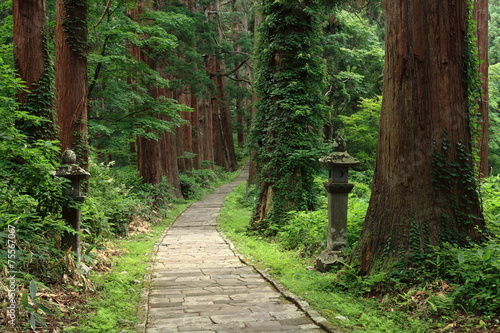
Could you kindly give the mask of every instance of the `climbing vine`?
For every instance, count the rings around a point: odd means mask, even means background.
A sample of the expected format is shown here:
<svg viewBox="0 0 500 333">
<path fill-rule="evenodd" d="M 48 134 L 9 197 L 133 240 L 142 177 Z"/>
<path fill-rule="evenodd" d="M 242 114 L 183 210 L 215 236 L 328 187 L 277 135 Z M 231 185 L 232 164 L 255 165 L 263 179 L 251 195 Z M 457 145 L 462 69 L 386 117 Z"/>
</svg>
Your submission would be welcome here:
<svg viewBox="0 0 500 333">
<path fill-rule="evenodd" d="M 474 0 L 468 0 L 467 17 L 467 32 L 465 38 L 465 46 L 464 55 L 465 69 L 466 73 L 465 78 L 467 86 L 467 96 L 469 115 L 469 124 L 471 131 L 471 142 L 472 154 L 474 161 L 473 166 L 477 167 L 479 160 L 480 140 L 482 128 L 481 123 L 483 120 L 483 115 L 479 111 L 479 104 L 481 100 L 482 91 L 481 90 L 481 73 L 479 69 L 480 62 L 479 57 L 477 43 L 477 38 L 475 32 L 477 29 L 477 24 L 473 17 L 474 13 Z"/>
<path fill-rule="evenodd" d="M 319 44 L 321 31 L 319 1 L 264 1 L 261 8 L 263 20 L 260 26 L 257 49 L 256 88 L 260 98 L 251 136 L 251 144 L 255 149 L 255 161 L 259 169 L 260 197 L 256 215 L 253 221 L 253 228 L 268 231 L 283 223 L 284 213 L 290 210 L 309 210 L 315 206 L 315 198 L 313 177 L 319 165 L 318 158 L 322 155 L 320 130 L 323 124 L 323 97 L 321 93 L 324 86 L 325 66 L 320 56 L 322 50 Z"/>
<path fill-rule="evenodd" d="M 441 208 L 441 228 L 439 236 L 440 243 L 448 242 L 454 244 L 462 244 L 467 238 L 467 232 L 460 226 L 467 226 L 480 218 L 474 214 L 470 207 L 474 207 L 474 203 L 479 201 L 477 189 L 477 181 L 472 164 L 472 155 L 461 141 L 457 142 L 455 149 L 457 153 L 457 158 L 453 159 L 449 158 L 450 152 L 453 148 L 445 131 L 443 137 L 442 144 L 439 150 L 435 142 L 432 157 L 433 183 L 436 192 L 444 192 L 450 194 L 439 202 Z"/>
<path fill-rule="evenodd" d="M 52 60 L 48 48 L 47 33 L 44 29 L 42 33 L 43 39 L 43 49 L 44 69 L 40 78 L 32 91 L 25 94 L 25 103 L 21 106 L 28 114 L 38 117 L 34 120 L 27 121 L 20 118 L 16 123 L 16 127 L 32 141 L 40 139 L 45 140 L 55 140 L 57 137 L 57 129 L 55 124 L 54 103 L 54 69 L 52 65 Z"/>
<path fill-rule="evenodd" d="M 79 58 L 85 58 L 88 50 L 87 37 L 87 20 L 88 4 L 86 0 L 63 0 L 64 18 L 62 25 L 66 36 L 66 40 L 73 52 L 77 54 Z"/>
</svg>

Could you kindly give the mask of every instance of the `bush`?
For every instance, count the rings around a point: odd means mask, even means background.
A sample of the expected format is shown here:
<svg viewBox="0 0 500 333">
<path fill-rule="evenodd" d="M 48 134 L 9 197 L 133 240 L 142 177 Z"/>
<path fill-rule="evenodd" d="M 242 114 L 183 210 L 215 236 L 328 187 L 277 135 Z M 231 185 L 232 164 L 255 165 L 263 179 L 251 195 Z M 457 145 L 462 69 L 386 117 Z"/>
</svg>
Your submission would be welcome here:
<svg viewBox="0 0 500 333">
<path fill-rule="evenodd" d="M 324 249 L 326 246 L 326 237 L 328 221 L 328 212 L 324 209 L 316 211 L 309 211 L 290 212 L 287 224 L 283 226 L 276 236 L 276 240 L 287 249 L 294 250 L 298 250 L 305 255 L 313 255 Z"/>
<path fill-rule="evenodd" d="M 492 176 L 485 179 L 484 180 L 481 187 L 482 200 L 483 204 L 484 214 L 490 233 L 494 235 L 500 235 L 500 175 L 495 175 L 497 176 Z"/>
<path fill-rule="evenodd" d="M 299 250 L 303 254 L 309 256 L 313 256 L 326 248 L 327 231 L 328 221 L 328 208 L 323 208 L 316 211 L 308 211 L 290 212 L 288 221 L 279 231 L 276 236 L 276 240 L 282 244 L 285 249 L 294 250 Z M 351 249 L 359 238 L 367 207 L 368 207 L 368 199 L 365 197 L 358 197 L 351 194 L 348 204 L 348 245 Z"/>
<path fill-rule="evenodd" d="M 17 269 L 22 272 L 28 277 L 32 275 L 45 282 L 52 280 L 52 277 L 59 276 L 64 269 L 60 260 L 64 254 L 58 250 L 61 237 L 64 231 L 69 229 L 60 217 L 60 205 L 62 201 L 62 185 L 64 180 L 52 176 L 57 167 L 54 162 L 59 151 L 54 142 L 47 142 L 39 141 L 31 144 L 25 141 L 25 137 L 11 127 L 9 135 L 0 139 L 0 258 L 2 262 L 7 262 L 6 239 L 8 226 L 14 227 L 16 231 L 17 255 Z"/>
<path fill-rule="evenodd" d="M 161 193 L 158 189 L 166 185 L 162 183 L 157 185 L 141 184 L 137 171 L 126 167 L 114 169 L 113 163 L 96 165 L 91 159 L 89 169 L 92 176 L 89 180 L 89 194 L 82 206 L 82 231 L 87 242 L 94 243 L 104 238 L 108 238 L 114 235 L 125 236 L 128 231 L 128 225 L 135 219 L 142 219 L 148 221 L 155 217 L 155 210 L 158 203 L 163 203 L 168 200 L 168 189 Z"/>
<path fill-rule="evenodd" d="M 199 193 L 201 189 L 205 189 L 210 188 L 211 184 L 221 179 L 224 172 L 220 167 L 215 167 L 215 169 L 205 169 L 193 170 L 180 174 L 181 191 L 185 199 L 195 199 Z"/>
<path fill-rule="evenodd" d="M 472 313 L 492 315 L 500 313 L 500 285 L 499 281 L 500 273 L 500 243 L 497 238 L 482 245 L 476 245 L 470 248 L 460 248 L 447 244 L 438 252 L 441 257 L 441 268 L 445 276 L 453 288 L 448 297 L 452 299 L 456 308 L 460 308 Z"/>
</svg>

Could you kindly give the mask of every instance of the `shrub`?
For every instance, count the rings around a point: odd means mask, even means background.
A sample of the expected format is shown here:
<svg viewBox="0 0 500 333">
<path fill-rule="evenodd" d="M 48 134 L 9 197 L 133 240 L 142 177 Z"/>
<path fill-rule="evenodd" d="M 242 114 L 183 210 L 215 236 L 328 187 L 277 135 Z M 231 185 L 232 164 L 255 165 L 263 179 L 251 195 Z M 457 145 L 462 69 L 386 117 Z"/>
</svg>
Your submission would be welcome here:
<svg viewBox="0 0 500 333">
<path fill-rule="evenodd" d="M 116 235 L 123 236 L 127 234 L 129 223 L 136 219 L 150 220 L 154 217 L 156 207 L 159 203 L 163 204 L 167 201 L 169 191 L 164 189 L 166 185 L 162 183 L 157 185 L 141 184 L 138 172 L 127 167 L 113 169 L 113 163 L 105 164 L 94 164 L 91 158 L 89 169 L 92 176 L 89 180 L 89 191 L 88 196 L 82 206 L 82 231 L 87 242 L 93 243 L 101 239 Z"/>
<path fill-rule="evenodd" d="M 486 178 L 483 182 L 481 188 L 482 199 L 484 211 L 484 215 L 490 232 L 494 235 L 500 235 L 500 175 L 497 175 Z"/>
<path fill-rule="evenodd" d="M 328 213 L 326 209 L 315 211 L 309 211 L 290 212 L 288 221 L 287 222 L 276 235 L 276 240 L 283 245 L 286 249 L 297 250 L 301 251 L 304 255 L 312 255 L 325 248 L 326 244 L 326 237 L 328 221 Z"/>
<path fill-rule="evenodd" d="M 443 271 L 444 278 L 449 281 L 453 288 L 452 292 L 447 296 L 453 300 L 455 307 L 460 308 L 472 313 L 487 314 L 491 315 L 500 313 L 500 285 L 499 281 L 500 271 L 500 241 L 497 239 L 493 239 L 484 244 L 472 246 L 471 248 L 461 248 L 446 244 L 438 252 L 441 263 L 439 268 Z"/>
<path fill-rule="evenodd" d="M 216 166 L 214 169 L 205 169 L 193 170 L 180 174 L 181 191 L 183 195 L 186 199 L 194 199 L 199 192 L 200 189 L 205 189 L 210 188 L 211 184 L 222 178 L 224 172 L 221 168 Z"/>
<path fill-rule="evenodd" d="M 316 211 L 308 211 L 290 212 L 288 221 L 278 232 L 275 239 L 287 249 L 300 251 L 305 255 L 311 256 L 315 255 L 326 247 L 328 219 L 328 208 L 323 208 Z M 364 197 L 359 198 L 351 194 L 348 205 L 348 246 L 352 248 L 359 238 L 367 207 L 368 207 L 368 200 Z"/>
</svg>

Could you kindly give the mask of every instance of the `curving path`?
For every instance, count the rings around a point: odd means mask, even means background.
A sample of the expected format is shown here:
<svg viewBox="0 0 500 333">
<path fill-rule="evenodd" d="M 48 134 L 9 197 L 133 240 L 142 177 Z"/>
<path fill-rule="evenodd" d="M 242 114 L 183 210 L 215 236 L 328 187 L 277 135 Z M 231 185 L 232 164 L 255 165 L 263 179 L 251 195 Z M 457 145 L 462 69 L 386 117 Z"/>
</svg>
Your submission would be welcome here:
<svg viewBox="0 0 500 333">
<path fill-rule="evenodd" d="M 217 218 L 227 194 L 248 177 L 248 173 L 244 171 L 236 180 L 219 188 L 203 199 L 193 204 L 181 214 L 167 231 L 157 247 L 157 251 L 152 269 L 151 284 L 148 291 L 145 319 L 140 330 L 147 333 L 207 332 L 325 332 L 316 325 L 295 304 L 290 302 L 253 268 L 242 262 L 217 230 Z"/>
</svg>

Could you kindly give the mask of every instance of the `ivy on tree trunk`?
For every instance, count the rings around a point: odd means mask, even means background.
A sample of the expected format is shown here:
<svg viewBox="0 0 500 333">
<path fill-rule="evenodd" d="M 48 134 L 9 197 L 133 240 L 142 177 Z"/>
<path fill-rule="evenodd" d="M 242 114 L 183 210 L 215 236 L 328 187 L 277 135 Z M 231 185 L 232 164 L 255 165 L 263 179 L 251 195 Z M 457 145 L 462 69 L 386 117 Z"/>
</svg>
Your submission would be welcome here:
<svg viewBox="0 0 500 333">
<path fill-rule="evenodd" d="M 322 105 L 323 101 L 322 92 L 324 80 L 324 65 L 320 56 L 319 38 L 321 33 L 319 15 L 319 1 L 270 1 L 261 2 L 262 16 L 257 46 L 256 85 L 259 100 L 251 135 L 251 144 L 255 151 L 254 159 L 257 164 L 259 192 L 258 203 L 252 225 L 253 229 L 265 232 L 272 232 L 281 225 L 286 212 L 293 210 L 309 210 L 315 207 L 315 188 L 313 184 L 313 177 L 319 165 L 318 160 L 321 154 Z"/>
<path fill-rule="evenodd" d="M 20 89 L 17 94 L 21 109 L 46 121 L 18 120 L 16 125 L 31 141 L 42 140 L 52 140 L 56 139 L 55 117 L 53 109 L 54 100 L 53 87 L 53 69 L 50 62 L 45 34 L 46 28 L 46 12 L 44 0 L 13 0 L 13 35 L 15 62 L 18 76 L 25 84 L 28 91 Z"/>
</svg>

